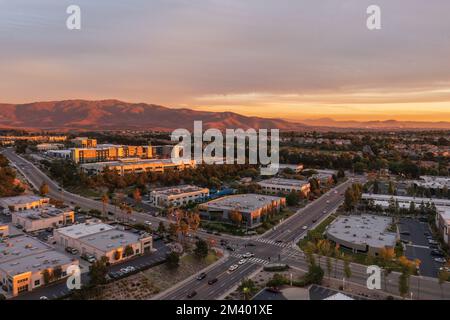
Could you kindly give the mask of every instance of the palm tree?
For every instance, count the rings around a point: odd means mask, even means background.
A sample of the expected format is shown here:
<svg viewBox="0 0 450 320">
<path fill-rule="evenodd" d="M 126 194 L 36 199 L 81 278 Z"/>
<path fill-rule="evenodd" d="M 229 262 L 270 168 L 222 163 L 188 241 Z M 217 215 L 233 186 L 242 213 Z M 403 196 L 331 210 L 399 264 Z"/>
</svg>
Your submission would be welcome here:
<svg viewBox="0 0 450 320">
<path fill-rule="evenodd" d="M 109 200 L 109 198 L 107 194 L 105 194 L 107 193 L 103 194 L 102 199 L 101 198 L 103 206 L 102 207 L 103 212 L 102 212 L 104 217 L 105 215 L 106 217 L 106 205 L 108 204 Z"/>
</svg>

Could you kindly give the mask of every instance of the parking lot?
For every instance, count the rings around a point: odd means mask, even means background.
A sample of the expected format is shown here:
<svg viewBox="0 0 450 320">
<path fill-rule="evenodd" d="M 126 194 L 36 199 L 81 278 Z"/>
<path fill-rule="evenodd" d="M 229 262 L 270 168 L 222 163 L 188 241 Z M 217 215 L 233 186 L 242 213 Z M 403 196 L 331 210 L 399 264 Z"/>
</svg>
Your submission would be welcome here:
<svg viewBox="0 0 450 320">
<path fill-rule="evenodd" d="M 433 277 L 438 277 L 439 268 L 444 264 L 435 261 L 436 256 L 432 255 L 433 250 L 439 250 L 439 245 L 431 244 L 429 240 L 433 241 L 436 239 L 431 239 L 432 233 L 428 224 L 415 219 L 404 218 L 400 220 L 399 226 L 401 239 L 406 245 L 406 249 L 405 256 L 409 259 L 418 259 L 421 261 L 420 268 L 420 274 L 424 276 Z"/>
</svg>

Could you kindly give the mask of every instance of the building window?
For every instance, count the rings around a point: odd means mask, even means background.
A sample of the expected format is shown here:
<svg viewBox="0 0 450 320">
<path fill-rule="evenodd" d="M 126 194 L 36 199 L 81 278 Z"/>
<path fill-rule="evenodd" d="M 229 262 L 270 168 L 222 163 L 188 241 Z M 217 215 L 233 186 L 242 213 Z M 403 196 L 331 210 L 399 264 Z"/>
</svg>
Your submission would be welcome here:
<svg viewBox="0 0 450 320">
<path fill-rule="evenodd" d="M 35 287 L 40 286 L 40 280 L 36 280 L 34 283 L 34 285 Z"/>
</svg>

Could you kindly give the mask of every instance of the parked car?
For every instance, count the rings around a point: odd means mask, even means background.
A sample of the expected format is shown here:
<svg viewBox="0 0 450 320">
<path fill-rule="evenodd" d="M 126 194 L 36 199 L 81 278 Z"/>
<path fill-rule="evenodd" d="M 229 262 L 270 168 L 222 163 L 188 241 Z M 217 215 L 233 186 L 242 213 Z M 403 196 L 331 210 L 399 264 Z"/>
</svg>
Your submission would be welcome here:
<svg viewBox="0 0 450 320">
<path fill-rule="evenodd" d="M 245 262 L 248 260 L 244 259 L 240 259 L 242 260 L 239 260 L 238 264 L 240 265 L 245 264 Z"/>
<path fill-rule="evenodd" d="M 146 221 L 145 220 L 144 225 L 149 226 L 153 225 L 152 224 L 150 221 Z"/>
<path fill-rule="evenodd" d="M 75 248 L 70 247 L 66 247 L 66 248 L 65 250 L 70 253 L 74 255 L 78 254 L 78 250 Z"/>
<path fill-rule="evenodd" d="M 230 251 L 234 252 L 235 250 L 233 247 L 229 246 L 228 246 L 225 248 L 229 251 Z"/>
<path fill-rule="evenodd" d="M 243 255 L 241 256 L 244 258 L 249 258 L 254 257 L 254 254 L 250 252 L 248 252 Z"/>
<path fill-rule="evenodd" d="M 400 232 L 401 235 L 409 236 L 410 234 L 410 232 L 406 231 Z"/>
<path fill-rule="evenodd" d="M 197 276 L 197 280 L 199 280 L 199 281 L 204 279 L 205 277 L 206 279 L 207 274 L 203 272 Z"/>
<path fill-rule="evenodd" d="M 187 298 L 191 299 L 192 298 L 197 295 L 197 292 L 195 291 L 190 292 L 187 296 Z"/>
<path fill-rule="evenodd" d="M 212 285 L 216 283 L 218 280 L 217 278 L 212 278 L 214 279 L 210 279 L 208 282 L 208 285 Z"/>
<path fill-rule="evenodd" d="M 432 256 L 437 257 L 445 257 L 445 256 L 442 251 L 438 250 L 432 250 L 431 253 Z"/>
<path fill-rule="evenodd" d="M 94 258 L 96 257 L 90 254 L 84 254 L 80 257 L 83 259 L 89 262 L 90 263 L 96 262 L 95 261 L 96 259 Z"/>
</svg>

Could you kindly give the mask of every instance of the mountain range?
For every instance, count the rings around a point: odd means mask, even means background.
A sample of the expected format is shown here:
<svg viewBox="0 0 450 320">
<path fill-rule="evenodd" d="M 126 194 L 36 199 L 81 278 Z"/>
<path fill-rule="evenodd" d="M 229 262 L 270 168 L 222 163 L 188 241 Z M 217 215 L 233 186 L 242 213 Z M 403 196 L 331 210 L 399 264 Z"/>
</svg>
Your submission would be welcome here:
<svg viewBox="0 0 450 320">
<path fill-rule="evenodd" d="M 0 104 L 0 128 L 7 129 L 52 130 L 150 130 L 171 131 L 178 128 L 192 129 L 194 121 L 202 120 L 204 129 L 215 128 L 222 130 L 228 128 L 232 129 L 241 128 L 268 129 L 277 128 L 284 131 L 296 131 L 317 130 L 321 131 L 332 130 L 342 131 L 351 129 L 368 130 L 450 129 L 450 122 L 414 122 L 390 120 L 386 121 L 337 121 L 329 118 L 315 119 L 306 119 L 299 122 L 288 121 L 281 119 L 246 116 L 231 112 L 217 112 L 199 111 L 183 108 L 169 108 L 153 104 L 139 103 L 130 103 L 114 100 L 89 101 L 85 100 L 65 100 L 63 101 L 39 102 L 20 104 Z"/>
<path fill-rule="evenodd" d="M 192 129 L 194 121 L 203 121 L 203 128 L 232 129 L 240 128 L 245 129 L 252 128 L 257 129 L 264 128 L 268 129 L 277 128 L 281 130 L 301 130 L 303 126 L 301 124 L 289 122 L 281 119 L 273 119 L 245 116 L 230 112 L 211 112 L 169 108 L 157 105 L 141 103 L 128 103 L 116 100 L 87 101 L 83 100 L 64 100 L 66 101 L 41 102 L 22 104 L 0 104 L 0 127 L 10 129 L 34 129 L 57 130 L 65 129 L 72 130 L 157 130 L 163 131 L 181 128 Z"/>
</svg>

